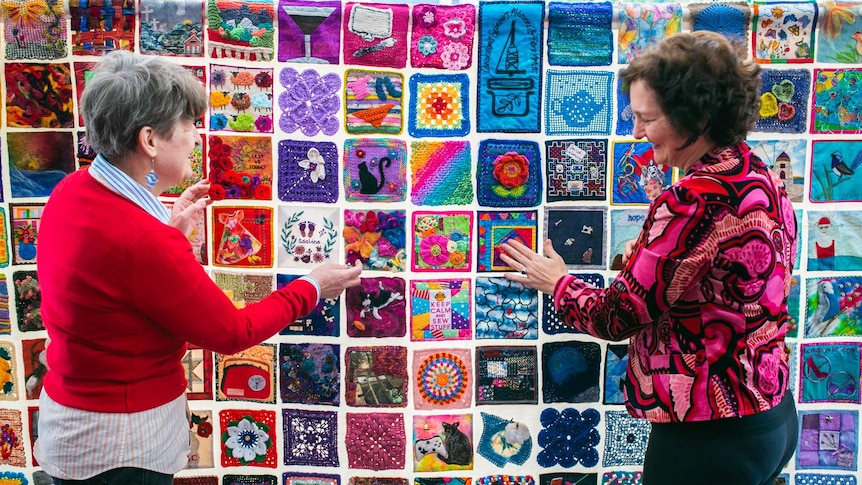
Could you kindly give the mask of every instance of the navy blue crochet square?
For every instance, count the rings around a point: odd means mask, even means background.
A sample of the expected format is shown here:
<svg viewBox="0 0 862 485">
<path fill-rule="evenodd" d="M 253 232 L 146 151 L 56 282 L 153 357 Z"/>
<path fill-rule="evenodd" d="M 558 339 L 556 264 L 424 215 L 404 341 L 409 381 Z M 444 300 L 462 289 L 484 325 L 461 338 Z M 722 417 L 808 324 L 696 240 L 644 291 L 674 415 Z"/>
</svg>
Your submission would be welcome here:
<svg viewBox="0 0 862 485">
<path fill-rule="evenodd" d="M 477 179 L 477 198 L 480 205 L 488 207 L 534 207 L 541 203 L 542 184 L 541 171 L 541 154 L 538 142 L 510 140 L 483 140 L 479 145 Z"/>
<path fill-rule="evenodd" d="M 617 122 L 615 132 L 618 135 L 625 136 L 633 134 L 634 122 L 634 118 L 629 93 L 622 89 L 622 81 L 618 81 L 616 86 L 617 108 Z"/>
<path fill-rule="evenodd" d="M 281 140 L 278 145 L 278 199 L 285 202 L 314 202 L 333 203 L 337 201 L 339 193 L 338 153 L 337 146 L 331 142 L 311 142 L 295 140 Z"/>
<path fill-rule="evenodd" d="M 744 2 L 717 2 L 713 3 L 692 3 L 688 5 L 692 26 L 692 31 L 698 31 L 702 30 L 716 32 L 738 40 L 743 40 L 747 38 L 749 26 L 751 21 L 751 10 L 748 4 Z"/>
<path fill-rule="evenodd" d="M 545 130 L 547 135 L 574 135 L 589 136 L 602 135 L 609 136 L 611 132 L 613 98 L 613 73 L 605 71 L 561 71 L 549 70 L 547 74 L 546 93 L 546 107 Z"/>
<path fill-rule="evenodd" d="M 561 333 L 581 333 L 573 327 L 566 325 L 560 318 L 554 307 L 553 298 L 543 294 L 542 297 L 542 328 L 545 333 L 551 335 Z M 592 285 L 601 288 L 605 286 L 604 276 L 598 273 L 574 273 L 575 276 Z"/>
<path fill-rule="evenodd" d="M 633 418 L 625 411 L 608 411 L 605 413 L 606 421 L 605 448 L 602 463 L 603 467 L 626 466 L 639 466 L 643 464 L 651 426 L 650 422 L 644 419 Z"/>
<path fill-rule="evenodd" d="M 601 365 L 601 350 L 599 344 L 594 342 L 568 341 L 544 343 L 542 347 L 543 403 L 562 402 L 577 403 L 590 402 L 597 402 L 599 397 L 599 373 Z"/>
<path fill-rule="evenodd" d="M 433 75 L 415 74 L 409 79 L 410 93 L 410 114 L 408 122 L 408 130 L 410 135 L 417 138 L 428 137 L 460 137 L 470 133 L 469 80 L 467 74 L 437 74 Z"/>
<path fill-rule="evenodd" d="M 537 455 L 537 463 L 544 468 L 553 467 L 558 465 L 564 468 L 570 468 L 578 464 L 588 468 L 598 465 L 599 460 L 599 454 L 596 448 L 601 440 L 597 427 L 601 419 L 600 413 L 595 409 L 589 408 L 581 412 L 573 408 L 567 408 L 560 411 L 553 408 L 545 408 L 540 415 L 540 422 L 543 428 L 538 435 L 538 445 L 543 448 Z"/>
<path fill-rule="evenodd" d="M 786 133 L 807 133 L 807 127 L 809 96 L 811 81 L 811 72 L 807 69 L 775 69 L 763 68 L 762 73 L 761 104 L 758 117 L 752 131 L 761 132 Z"/>
<path fill-rule="evenodd" d="M 613 48 L 613 33 L 612 29 L 613 7 L 610 2 L 585 2 L 575 3 L 549 2 L 548 7 L 548 61 L 549 65 L 572 66 L 595 66 L 611 64 Z"/>
</svg>

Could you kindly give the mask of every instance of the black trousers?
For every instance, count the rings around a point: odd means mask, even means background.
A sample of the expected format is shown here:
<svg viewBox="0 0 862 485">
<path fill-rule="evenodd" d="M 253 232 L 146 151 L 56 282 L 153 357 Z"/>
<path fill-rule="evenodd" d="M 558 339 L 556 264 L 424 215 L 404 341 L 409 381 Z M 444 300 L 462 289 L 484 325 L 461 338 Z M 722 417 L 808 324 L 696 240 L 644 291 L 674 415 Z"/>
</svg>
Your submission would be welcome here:
<svg viewBox="0 0 862 485">
<path fill-rule="evenodd" d="M 768 411 L 737 419 L 724 419 L 704 422 L 653 424 L 645 457 L 643 477 L 643 485 L 771 485 L 794 453 L 798 440 L 798 417 L 792 395 L 788 392 L 779 405 Z"/>
<path fill-rule="evenodd" d="M 113 469 L 85 480 L 66 480 L 53 478 L 55 485 L 171 485 L 173 482 L 173 475 L 155 472 L 138 468 L 125 467 Z"/>
</svg>

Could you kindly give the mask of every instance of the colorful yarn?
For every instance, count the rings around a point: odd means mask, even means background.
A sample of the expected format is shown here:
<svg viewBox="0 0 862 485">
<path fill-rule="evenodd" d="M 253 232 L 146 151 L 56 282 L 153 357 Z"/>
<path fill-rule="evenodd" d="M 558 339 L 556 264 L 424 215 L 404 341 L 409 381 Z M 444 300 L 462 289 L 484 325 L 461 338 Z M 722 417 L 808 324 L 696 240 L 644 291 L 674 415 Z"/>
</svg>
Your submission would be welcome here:
<svg viewBox="0 0 862 485">
<path fill-rule="evenodd" d="M 60 1 L 48 3 L 43 1 L 38 3 L 34 8 L 33 3 L 25 0 L 15 0 L 4 3 L 2 8 L 6 19 L 4 31 L 5 37 L 5 60 L 34 59 L 46 60 L 62 58 L 68 56 L 67 32 L 64 14 L 64 2 Z M 35 15 L 20 15 L 26 20 L 14 22 L 13 18 L 20 12 L 38 7 L 43 7 L 43 13 Z"/>
<path fill-rule="evenodd" d="M 780 133 L 805 133 L 807 128 L 807 119 L 810 87 L 811 83 L 811 72 L 807 69 L 762 69 L 761 105 L 758 116 L 752 131 Z"/>
<path fill-rule="evenodd" d="M 448 205 L 467 205 L 473 202 L 474 193 L 471 173 L 472 162 L 470 141 L 413 141 L 410 147 L 411 190 L 410 195 L 412 204 L 429 206 Z"/>
<path fill-rule="evenodd" d="M 330 142 L 313 142 L 294 140 L 281 140 L 278 144 L 278 199 L 285 202 L 312 202 L 333 203 L 337 201 L 339 196 L 338 181 L 338 151 L 336 145 Z"/>
<path fill-rule="evenodd" d="M 613 73 L 593 71 L 560 71 L 548 70 L 547 75 L 545 132 L 549 135 L 611 135 Z"/>
<path fill-rule="evenodd" d="M 548 468 L 558 465 L 564 468 L 569 468 L 579 464 L 587 468 L 595 466 L 599 463 L 599 454 L 596 448 L 600 440 L 600 436 L 597 427 L 601 417 L 599 412 L 593 408 L 589 408 L 580 413 L 577 409 L 567 408 L 560 411 L 553 408 L 547 408 L 540 414 L 540 421 L 543 428 L 538 435 L 538 445 L 544 449 L 537 454 L 537 463 L 543 467 Z"/>
<path fill-rule="evenodd" d="M 400 413 L 346 413 L 346 419 L 347 427 L 345 439 L 345 444 L 347 451 L 349 468 L 355 469 L 386 470 L 401 470 L 405 467 L 406 440 L 404 416 Z"/>
<path fill-rule="evenodd" d="M 403 140 L 386 138 L 375 139 L 369 138 L 352 138 L 345 141 L 343 158 L 344 164 L 344 179 L 345 199 L 349 202 L 400 202 L 406 200 L 406 157 L 407 153 L 406 144 Z"/>
<path fill-rule="evenodd" d="M 409 80 L 411 96 L 411 116 L 409 117 L 408 130 L 411 136 L 419 138 L 424 137 L 447 137 L 464 136 L 470 133 L 469 80 L 467 74 L 448 74 L 432 75 L 414 74 Z"/>
<path fill-rule="evenodd" d="M 283 475 L 283 485 L 340 485 L 341 481 L 340 475 L 334 474 L 301 473 L 296 472 L 285 472 Z"/>
<path fill-rule="evenodd" d="M 607 139 L 579 139 L 577 140 L 549 140 L 545 142 L 546 150 L 546 162 L 545 171 L 547 179 L 547 189 L 546 196 L 547 202 L 582 200 L 607 200 Z"/>
<path fill-rule="evenodd" d="M 475 6 L 470 4 L 453 5 L 416 4 L 412 10 L 411 64 L 414 68 L 426 67 L 451 70 L 464 70 L 470 67 L 472 63 L 473 42 L 475 26 Z"/>
<path fill-rule="evenodd" d="M 548 61 L 549 65 L 568 66 L 589 66 L 610 65 L 613 48 L 613 33 L 612 29 L 613 7 L 610 2 L 589 2 L 575 3 L 549 2 L 548 7 Z"/>
<path fill-rule="evenodd" d="M 605 472 L 602 476 L 602 485 L 641 485 L 642 481 L 642 472 L 638 471 L 631 472 L 629 471 L 613 471 L 609 472 Z"/>
<path fill-rule="evenodd" d="M 414 354 L 413 373 L 415 381 L 414 389 L 416 394 L 415 405 L 416 409 L 464 408 L 469 407 L 472 395 L 472 385 L 470 351 L 466 349 L 441 349 L 439 350 L 416 350 Z"/>
<path fill-rule="evenodd" d="M 603 467 L 642 465 L 646 451 L 651 425 L 649 421 L 642 419 L 634 418 L 624 411 L 605 411 L 606 425 L 605 448 L 602 463 Z"/>
<path fill-rule="evenodd" d="M 331 136 L 339 132 L 340 124 L 336 115 L 341 107 L 341 102 L 338 95 L 341 88 L 341 79 L 337 74 L 333 73 L 320 74 L 317 70 L 307 69 L 300 73 L 295 68 L 283 68 L 279 76 L 280 83 L 286 90 L 279 95 L 278 102 L 282 113 L 279 119 L 279 126 L 284 133 L 293 133 L 299 130 L 304 136 L 312 136 L 322 133 L 327 136 Z"/>
<path fill-rule="evenodd" d="M 528 475 L 521 476 L 515 475 L 490 475 L 481 477 L 476 480 L 476 485 L 535 485 L 535 482 L 532 476 Z"/>
<path fill-rule="evenodd" d="M 282 402 L 291 403 L 327 405 L 339 406 L 340 398 L 340 346 L 331 344 L 293 344 L 281 343 L 279 350 L 279 369 L 281 398 Z"/>
<path fill-rule="evenodd" d="M 219 477 L 215 476 L 199 476 L 197 477 L 174 477 L 174 485 L 219 485 Z M 229 483 L 226 476 L 225 484 Z"/>
<path fill-rule="evenodd" d="M 338 416 L 336 412 L 295 409 L 286 408 L 281 411 L 283 415 L 284 455 L 284 465 L 291 465 L 339 467 L 338 453 Z"/>
<path fill-rule="evenodd" d="M 258 61 L 267 62 L 273 60 L 275 7 L 274 2 L 260 2 L 253 16 L 248 14 L 248 3 L 235 0 L 208 0 L 207 4 L 209 13 L 215 11 L 215 15 L 208 15 L 207 36 L 206 46 L 210 57 L 217 58 L 231 58 L 248 61 Z"/>
<path fill-rule="evenodd" d="M 411 267 L 413 271 L 469 271 L 471 267 L 470 259 L 472 240 L 473 212 L 468 211 L 434 212 L 418 211 L 413 213 L 413 242 L 414 252 Z"/>
<path fill-rule="evenodd" d="M 477 189 L 477 197 L 480 205 L 490 207 L 532 207 L 541 204 L 542 181 L 540 177 L 541 156 L 538 143 L 531 141 L 497 140 L 492 139 L 480 141 L 478 158 Z"/>
<path fill-rule="evenodd" d="M 272 475 L 225 475 L 223 480 L 222 485 L 279 485 L 277 476 Z"/>
<path fill-rule="evenodd" d="M 344 94 L 346 131 L 350 134 L 356 135 L 381 134 L 396 135 L 402 133 L 403 123 L 403 75 L 394 72 L 370 71 L 351 69 L 345 73 L 345 85 Z"/>
</svg>

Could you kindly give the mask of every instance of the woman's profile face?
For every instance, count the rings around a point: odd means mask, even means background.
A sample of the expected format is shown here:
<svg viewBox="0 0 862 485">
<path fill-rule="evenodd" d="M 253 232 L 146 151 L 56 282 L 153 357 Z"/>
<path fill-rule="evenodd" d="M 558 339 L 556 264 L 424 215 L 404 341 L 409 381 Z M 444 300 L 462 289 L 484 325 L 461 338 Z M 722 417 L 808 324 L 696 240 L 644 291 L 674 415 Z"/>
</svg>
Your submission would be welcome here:
<svg viewBox="0 0 862 485">
<path fill-rule="evenodd" d="M 157 151 L 154 164 L 154 169 L 159 179 L 174 185 L 193 175 L 189 156 L 196 145 L 201 143 L 201 138 L 197 131 L 193 120 L 181 118 L 175 127 L 172 134 L 166 138 L 156 134 L 158 140 Z"/>
<path fill-rule="evenodd" d="M 686 142 L 687 137 L 680 134 L 672 127 L 669 119 L 660 107 L 657 101 L 655 91 L 647 85 L 645 81 L 638 79 L 631 83 L 630 90 L 631 105 L 634 116 L 634 126 L 633 135 L 637 138 L 646 138 L 653 146 L 655 164 L 673 166 L 679 168 L 685 168 L 674 164 L 679 148 Z"/>
</svg>

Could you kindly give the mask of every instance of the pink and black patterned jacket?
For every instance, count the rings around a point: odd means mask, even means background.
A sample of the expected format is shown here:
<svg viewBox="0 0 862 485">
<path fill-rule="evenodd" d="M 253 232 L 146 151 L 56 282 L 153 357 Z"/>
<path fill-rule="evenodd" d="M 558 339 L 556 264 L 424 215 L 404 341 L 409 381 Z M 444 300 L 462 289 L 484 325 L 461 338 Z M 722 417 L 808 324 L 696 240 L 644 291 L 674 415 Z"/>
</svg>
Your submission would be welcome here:
<svg viewBox="0 0 862 485">
<path fill-rule="evenodd" d="M 630 337 L 628 373 L 625 388 L 628 413 L 655 422 L 701 421 L 749 415 L 770 409 L 780 402 L 788 387 L 788 355 L 784 340 L 788 320 L 787 301 L 796 249 L 796 218 L 783 183 L 744 143 L 737 146 L 713 150 L 696 163 L 685 176 L 654 200 L 629 262 L 607 289 L 597 289 L 570 275 L 558 281 L 554 296 L 556 309 L 567 324 L 601 339 L 618 340 Z"/>
</svg>

